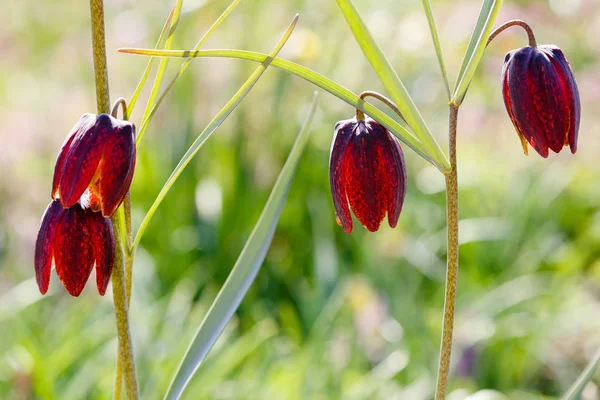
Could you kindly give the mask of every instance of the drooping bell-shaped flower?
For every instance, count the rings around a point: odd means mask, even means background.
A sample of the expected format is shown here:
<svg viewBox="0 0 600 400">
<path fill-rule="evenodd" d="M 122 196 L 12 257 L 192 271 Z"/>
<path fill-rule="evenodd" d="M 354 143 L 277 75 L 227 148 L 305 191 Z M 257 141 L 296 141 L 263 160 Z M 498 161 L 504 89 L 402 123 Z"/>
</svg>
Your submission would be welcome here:
<svg viewBox="0 0 600 400">
<path fill-rule="evenodd" d="M 43 295 L 48 291 L 51 269 L 54 265 L 58 276 L 69 293 L 73 296 L 79 296 L 89 277 L 93 267 L 96 266 L 96 281 L 98 290 L 101 295 L 105 293 L 112 271 L 115 253 L 115 242 L 111 220 L 77 203 L 66 209 L 62 206 L 57 199 L 50 203 L 43 216 L 36 243 L 35 254 L 35 271 L 39 290 Z"/>
<path fill-rule="evenodd" d="M 540 46 L 529 46 L 509 52 L 505 58 L 502 75 L 503 95 L 506 108 L 521 140 L 525 154 L 528 154 L 528 143 L 545 159 L 548 155 L 548 148 L 557 153 L 565 146 L 569 145 L 572 153 L 576 152 L 581 110 L 579 94 L 573 73 L 562 51 L 554 45 L 544 45 Z"/>
<path fill-rule="evenodd" d="M 369 117 L 363 120 L 351 119 L 338 122 L 335 127 L 334 138 L 330 155 L 330 184 L 338 223 L 342 226 L 346 233 L 351 233 L 353 226 L 350 208 L 362 225 L 372 232 L 378 230 L 387 213 L 390 227 L 396 226 L 403 204 L 406 188 L 406 173 L 403 153 L 397 139 L 380 124 Z"/>
<path fill-rule="evenodd" d="M 52 193 L 52 198 L 60 201 L 63 207 L 67 208 L 76 204 L 87 189 L 89 189 L 89 203 L 93 211 L 101 211 L 103 216 L 111 217 L 122 202 L 130 186 L 134 171 L 136 158 L 135 137 L 135 126 L 130 122 L 117 119 L 107 114 L 94 115 L 86 113 L 75 126 L 67 138 L 60 151 L 55 166 Z"/>
</svg>

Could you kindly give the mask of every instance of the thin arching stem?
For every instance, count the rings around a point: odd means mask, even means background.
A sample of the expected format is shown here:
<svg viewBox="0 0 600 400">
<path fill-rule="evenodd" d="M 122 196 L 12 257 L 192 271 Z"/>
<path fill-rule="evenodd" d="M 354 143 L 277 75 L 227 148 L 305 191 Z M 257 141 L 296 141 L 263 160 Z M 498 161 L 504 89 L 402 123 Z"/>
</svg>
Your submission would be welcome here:
<svg viewBox="0 0 600 400">
<path fill-rule="evenodd" d="M 510 20 L 497 28 L 491 33 L 486 45 L 487 46 L 502 32 L 508 28 L 514 26 L 519 26 L 523 28 L 527 33 L 529 41 L 529 46 L 533 47 L 537 47 L 537 43 L 533 31 L 529 25 L 525 22 L 521 20 Z"/>
<path fill-rule="evenodd" d="M 118 112 L 119 107 L 121 107 L 123 114 L 123 120 L 128 120 L 129 118 L 127 104 L 124 98 L 120 97 L 115 101 L 111 110 L 111 115 L 115 118 L 117 118 Z"/>
<path fill-rule="evenodd" d="M 365 98 L 369 96 L 375 98 L 380 101 L 386 105 L 396 113 L 405 122 L 406 122 L 405 118 L 400 110 L 393 101 L 381 94 L 377 92 L 373 91 L 364 91 L 359 95 L 359 99 L 364 101 Z M 357 120 L 364 120 L 364 114 L 361 110 L 357 109 L 356 112 L 356 116 Z"/>
<path fill-rule="evenodd" d="M 453 336 L 453 332 L 458 270 L 458 249 L 459 245 L 458 238 L 458 185 L 456 151 L 457 121 L 458 107 L 450 104 L 449 123 L 449 154 L 451 169 L 446 175 L 447 219 L 447 267 L 443 323 L 440 356 L 435 396 L 435 400 L 444 400 L 447 386 L 450 364 Z"/>
</svg>

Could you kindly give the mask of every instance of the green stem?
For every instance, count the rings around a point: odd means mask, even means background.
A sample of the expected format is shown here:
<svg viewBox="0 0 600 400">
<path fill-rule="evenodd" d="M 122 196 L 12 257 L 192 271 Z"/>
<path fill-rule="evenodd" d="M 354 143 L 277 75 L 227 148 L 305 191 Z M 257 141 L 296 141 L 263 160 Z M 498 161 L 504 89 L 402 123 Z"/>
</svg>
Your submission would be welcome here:
<svg viewBox="0 0 600 400">
<path fill-rule="evenodd" d="M 115 382 L 113 394 L 113 399 L 118 400 L 122 399 L 121 398 L 122 389 L 123 375 L 123 369 L 121 359 L 121 357 L 118 357 L 117 360 L 116 367 Z M 120 348 L 118 351 L 119 351 L 120 354 Z"/>
<path fill-rule="evenodd" d="M 98 113 L 110 113 L 110 100 L 108 82 L 107 64 L 106 53 L 105 40 L 104 17 L 103 0 L 90 0 L 90 7 L 92 23 L 92 32 L 93 52 L 97 105 Z"/>
<path fill-rule="evenodd" d="M 129 310 L 131 298 L 132 276 L 132 267 L 134 256 L 132 249 L 131 209 L 131 203 L 130 192 L 128 192 L 124 201 L 123 205 L 125 229 L 125 240 L 126 242 L 124 258 L 125 282 L 127 305 L 127 310 Z M 121 387 L 123 379 L 123 357 L 121 349 L 119 347 L 119 357 L 117 358 L 114 393 L 114 399 L 121 399 Z M 135 368 L 133 372 L 135 375 Z"/>
<path fill-rule="evenodd" d="M 128 191 L 123 204 L 125 231 L 125 239 L 126 245 L 124 249 L 125 253 L 124 257 L 125 283 L 127 303 L 127 309 L 129 309 L 131 300 L 132 274 L 132 268 L 134 256 L 132 248 L 131 210 L 131 201 L 130 192 Z M 119 348 L 119 356 L 117 360 L 115 381 L 114 398 L 119 400 L 121 396 L 121 386 L 123 379 L 123 365 L 121 351 Z M 133 372 L 135 375 L 135 367 Z"/>
<path fill-rule="evenodd" d="M 373 91 L 364 91 L 359 95 L 359 99 L 364 101 L 365 98 L 370 96 L 377 99 L 386 105 L 391 109 L 406 123 L 406 120 L 403 115 L 401 111 L 394 102 L 383 95 L 377 92 Z M 356 109 L 357 120 L 364 120 L 364 113 L 360 109 Z"/>
<path fill-rule="evenodd" d="M 124 207 L 125 228 L 126 236 L 125 234 L 126 244 L 126 258 L 133 259 L 133 253 L 132 249 L 133 239 L 131 224 L 131 195 L 129 191 L 128 191 L 125 198 L 123 203 Z M 128 284 L 128 300 L 130 296 L 130 289 L 131 283 L 129 279 Z M 130 278 L 131 276 L 127 277 Z"/>
<path fill-rule="evenodd" d="M 529 44 L 530 47 L 537 47 L 536 39 L 532 29 L 527 23 L 521 20 L 510 20 L 497 28 L 491 33 L 486 44 L 486 47 L 502 32 L 506 29 L 513 26 L 519 26 L 525 30 L 528 36 Z"/>
<path fill-rule="evenodd" d="M 121 382 L 124 377 L 126 391 L 128 399 L 139 399 L 139 393 L 131 338 L 129 326 L 128 309 L 129 309 L 126 284 L 125 271 L 125 267 L 126 261 L 121 240 L 123 235 L 124 223 L 119 210 L 112 218 L 117 245 L 115 251 L 115 258 L 112 276 L 113 290 L 113 294 L 118 337 L 118 350 L 119 356 L 117 362 L 117 370 L 114 395 L 115 399 L 120 399 L 121 386 Z"/>
<path fill-rule="evenodd" d="M 438 373 L 435 396 L 435 400 L 444 400 L 447 386 L 453 338 L 453 331 L 458 269 L 458 188 L 456 153 L 456 142 L 458 107 L 451 104 L 449 116 L 449 154 L 451 169 L 446 175 L 447 217 L 447 269 L 445 295 L 443 325 Z"/>
<path fill-rule="evenodd" d="M 124 267 L 125 261 L 123 251 L 123 225 L 118 212 L 112 219 L 115 232 L 115 258 L 112 276 L 115 311 L 118 339 L 118 356 L 115 386 L 115 398 L 119 399 L 123 371 L 128 399 L 138 399 L 139 395 L 128 316 L 128 306 Z M 98 113 L 111 113 L 110 103 L 105 38 L 103 0 L 90 0 L 90 7 L 92 27 L 92 38 L 97 104 Z M 130 210 L 126 210 L 125 215 L 130 215 Z"/>
<path fill-rule="evenodd" d="M 122 120 L 128 120 L 129 118 L 128 109 L 127 104 L 124 98 L 120 97 L 119 97 L 115 102 L 112 107 L 111 112 L 111 116 L 115 118 L 118 118 L 118 109 L 121 108 L 122 110 L 123 116 Z"/>
</svg>

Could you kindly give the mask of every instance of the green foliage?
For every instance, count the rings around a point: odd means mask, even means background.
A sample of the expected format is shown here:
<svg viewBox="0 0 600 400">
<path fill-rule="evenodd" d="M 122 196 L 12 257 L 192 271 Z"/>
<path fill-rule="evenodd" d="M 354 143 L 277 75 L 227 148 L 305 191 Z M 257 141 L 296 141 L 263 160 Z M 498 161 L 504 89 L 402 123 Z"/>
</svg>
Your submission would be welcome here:
<svg viewBox="0 0 600 400">
<path fill-rule="evenodd" d="M 154 107 L 168 64 L 169 59 L 161 59 L 156 74 L 142 119 L 141 120 L 140 127 L 137 133 L 136 142 L 136 146 L 140 146 L 139 145 L 151 120 Z M 177 0 L 173 10 L 170 26 L 168 33 L 165 40 L 165 49 L 170 49 L 174 38 L 175 32 L 179 22 L 183 0 Z"/>
<path fill-rule="evenodd" d="M 232 270 L 200 326 L 183 359 L 164 399 L 179 399 L 188 384 L 236 311 L 260 269 L 269 248 L 293 178 L 298 162 L 307 143 L 310 131 L 310 126 L 316 110 L 317 100 L 317 92 L 315 94 L 306 119 L 265 206 L 262 213 Z"/>
<path fill-rule="evenodd" d="M 445 167 L 445 171 L 449 170 L 449 164 L 445 156 L 426 125 L 424 120 L 394 68 L 379 47 L 366 26 L 361 16 L 353 4 L 351 0 L 337 0 L 337 3 L 361 49 L 383 84 L 390 93 L 393 100 L 401 111 L 404 118 L 415 134 L 423 144 L 427 150 L 429 156 Z"/>
<path fill-rule="evenodd" d="M 492 31 L 498 13 L 502 4 L 503 0 L 485 0 L 482 5 L 481 10 L 464 56 L 457 79 L 452 100 L 454 104 L 461 105 L 476 70 L 483 55 L 487 42 L 489 36 Z"/>
<path fill-rule="evenodd" d="M 284 35 L 267 58 L 253 73 L 243 85 L 211 121 L 194 142 L 184 155 L 171 174 L 144 218 L 136 234 L 133 244 L 134 249 L 138 244 L 150 220 L 158 207 L 184 169 L 200 149 L 203 144 L 241 102 L 257 82 L 287 41 L 297 23 L 298 15 L 296 15 Z"/>
<path fill-rule="evenodd" d="M 433 42 L 441 73 L 443 78 L 447 96 L 448 96 L 448 101 L 451 101 L 451 97 L 449 80 L 441 46 L 438 30 L 432 8 L 430 0 L 422 0 L 422 2 L 427 19 Z"/>
<path fill-rule="evenodd" d="M 308 68 L 293 62 L 276 57 L 271 62 L 272 66 L 301 77 L 314 85 L 327 91 L 343 101 L 363 111 L 382 124 L 425 159 L 429 161 L 444 172 L 447 161 L 443 157 L 439 160 L 432 156 L 421 142 L 411 134 L 408 130 L 378 109 L 360 99 L 357 95 L 328 78 Z M 267 54 L 248 51 L 223 49 L 211 50 L 165 50 L 131 49 L 119 49 L 121 53 L 143 55 L 153 57 L 167 57 L 188 58 L 213 57 L 234 58 L 262 63 L 269 59 Z"/>
<path fill-rule="evenodd" d="M 567 392 L 563 398 L 565 400 L 576 400 L 581 399 L 582 394 L 586 387 L 592 380 L 598 367 L 600 366 L 600 351 L 599 349 L 586 367 L 582 372 L 578 378 Z"/>
<path fill-rule="evenodd" d="M 598 289 L 600 282 L 600 197 L 597 160 L 598 142 L 592 130 L 600 123 L 595 79 L 600 53 L 589 35 L 600 12 L 595 5 L 578 8 L 566 21 L 543 2 L 510 2 L 516 15 L 527 16 L 541 42 L 556 42 L 568 55 L 581 88 L 584 118 L 579 153 L 542 158 L 521 155 L 520 144 L 502 104 L 498 80 L 505 51 L 527 44 L 521 33 L 505 35 L 487 49 L 463 104 L 459 126 L 459 180 L 461 187 L 461 238 L 455 369 L 449 385 L 455 399 L 476 393 L 517 400 L 556 399 L 565 394 L 593 356 L 598 344 Z M 334 122 L 352 116 L 354 108 L 325 94 L 264 264 L 240 307 L 187 389 L 186 399 L 338 398 L 427 400 L 432 394 L 438 350 L 443 295 L 445 203 L 442 177 L 435 168 L 406 148 L 409 188 L 398 228 L 370 234 L 359 228 L 346 236 L 335 223 L 327 179 L 329 150 Z M 0 64 L 0 100 L 6 126 L 0 132 L 2 145 L 0 189 L 0 399 L 111 399 L 117 346 L 111 296 L 100 298 L 91 282 L 79 299 L 68 297 L 53 274 L 49 296 L 39 296 L 33 277 L 33 243 L 40 216 L 49 201 L 49 184 L 57 151 L 75 120 L 94 107 L 93 77 L 90 69 L 88 3 L 63 0 L 28 0 L 14 3 L 0 17 L 6 52 Z M 261 212 L 298 131 L 314 86 L 275 68 L 267 74 L 199 152 L 164 199 L 137 250 L 131 307 L 134 342 L 143 399 L 159 399 L 165 392 L 183 354 L 236 261 Z M 282 57 L 324 74 L 356 93 L 366 89 L 384 91 L 334 2 L 243 0 L 206 44 L 206 48 L 256 49 L 266 53 L 293 13 L 300 12 L 302 21 Z M 194 59 L 156 115 L 139 156 L 132 190 L 134 226 L 138 225 L 182 155 L 257 66 L 240 60 Z M 444 141 L 447 103 L 420 2 L 356 1 L 357 7 L 438 140 Z M 133 92 L 148 59 L 116 54 L 115 47 L 152 47 L 169 10 L 164 2 L 107 2 L 109 65 L 113 99 Z M 480 3 L 471 1 L 432 1 L 449 72 L 459 70 Z M 230 2 L 219 0 L 184 7 L 172 49 L 193 48 L 195 39 L 218 18 Z M 139 123 L 143 110 L 137 109 L 131 119 Z M 588 387 L 600 385 L 597 371 Z M 422 23 L 424 31 L 406 34 Z"/>
</svg>

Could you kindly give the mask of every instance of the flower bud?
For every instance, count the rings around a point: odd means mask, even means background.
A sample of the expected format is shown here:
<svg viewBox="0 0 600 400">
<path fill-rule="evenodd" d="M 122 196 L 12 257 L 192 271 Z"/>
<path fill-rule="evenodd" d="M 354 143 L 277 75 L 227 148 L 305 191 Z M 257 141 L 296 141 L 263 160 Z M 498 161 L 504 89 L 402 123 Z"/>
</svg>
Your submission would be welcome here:
<svg viewBox="0 0 600 400">
<path fill-rule="evenodd" d="M 353 227 L 350 212 L 350 207 L 360 222 L 370 231 L 376 231 L 387 213 L 389 225 L 395 228 L 401 211 L 406 191 L 406 175 L 403 153 L 397 139 L 380 124 L 368 117 L 364 120 L 351 119 L 338 122 L 335 127 L 334 138 L 330 155 L 330 184 L 338 223 L 342 226 L 346 233 L 351 233 Z"/>
<path fill-rule="evenodd" d="M 67 209 L 63 208 L 58 200 L 53 200 L 44 213 L 36 242 L 35 255 L 35 267 L 36 277 L 39 289 L 42 294 L 46 293 L 49 285 L 51 268 L 54 264 L 58 276 L 69 293 L 73 296 L 79 296 L 85 285 L 94 266 L 96 267 L 96 280 L 99 293 L 104 296 L 112 271 L 115 252 L 115 242 L 111 220 L 88 208 L 84 208 L 78 203 Z"/>
<path fill-rule="evenodd" d="M 502 75 L 503 95 L 506 108 L 521 140 L 525 154 L 528 154 L 528 142 L 542 157 L 547 158 L 549 148 L 556 153 L 560 152 L 564 146 L 569 145 L 572 153 L 576 153 L 580 116 L 580 102 L 578 88 L 572 71 L 562 51 L 553 44 L 534 47 L 529 46 L 509 52 L 505 58 Z"/>
<path fill-rule="evenodd" d="M 72 206 L 81 200 L 81 196 L 88 190 L 90 205 L 93 211 L 101 211 L 103 216 L 111 217 L 122 202 L 128 191 L 131 183 L 134 171 L 136 158 L 135 137 L 135 126 L 130 122 L 117 119 L 107 114 L 94 115 L 86 113 L 75 126 L 67 138 L 60 151 L 55 166 L 52 193 L 52 198 L 60 201 L 63 207 L 67 208 Z"/>
</svg>

